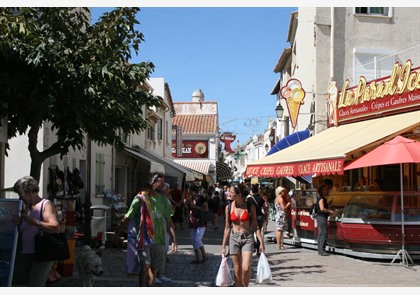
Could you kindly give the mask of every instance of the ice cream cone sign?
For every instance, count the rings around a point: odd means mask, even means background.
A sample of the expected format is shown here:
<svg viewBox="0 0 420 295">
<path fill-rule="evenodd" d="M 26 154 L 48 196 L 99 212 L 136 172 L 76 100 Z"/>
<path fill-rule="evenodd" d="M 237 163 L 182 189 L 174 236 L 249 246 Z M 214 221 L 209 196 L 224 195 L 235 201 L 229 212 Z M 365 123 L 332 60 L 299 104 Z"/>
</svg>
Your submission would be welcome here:
<svg viewBox="0 0 420 295">
<path fill-rule="evenodd" d="M 336 85 L 336 82 L 332 77 L 329 82 L 327 91 L 328 97 L 328 116 L 329 124 L 334 124 L 337 128 L 338 124 L 337 109 L 337 105 L 338 89 Z"/>
<path fill-rule="evenodd" d="M 304 99 L 306 94 L 304 90 L 300 81 L 294 78 L 289 79 L 285 86 L 282 87 L 280 91 L 282 98 L 286 100 L 286 103 L 289 114 L 290 121 L 293 128 L 295 128 L 297 124 L 297 119 L 299 114 L 300 106 L 304 103 Z"/>
<path fill-rule="evenodd" d="M 220 141 L 224 143 L 225 145 L 225 151 L 227 151 L 229 153 L 235 153 L 235 152 L 231 147 L 231 143 L 235 141 L 236 137 L 236 135 L 235 135 L 230 132 L 223 132 L 220 137 Z"/>
</svg>

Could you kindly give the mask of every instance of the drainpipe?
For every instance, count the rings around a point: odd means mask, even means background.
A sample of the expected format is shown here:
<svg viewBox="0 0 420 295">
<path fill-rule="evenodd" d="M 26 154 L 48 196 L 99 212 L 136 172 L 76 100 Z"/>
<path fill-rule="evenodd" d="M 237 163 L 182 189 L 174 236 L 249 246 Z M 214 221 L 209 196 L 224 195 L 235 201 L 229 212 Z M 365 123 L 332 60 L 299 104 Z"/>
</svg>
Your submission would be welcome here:
<svg viewBox="0 0 420 295">
<path fill-rule="evenodd" d="M 330 78 L 334 77 L 334 44 L 335 26 L 335 20 L 334 22 L 335 16 L 335 8 L 333 7 L 330 8 L 331 18 L 331 24 L 330 43 Z"/>
</svg>

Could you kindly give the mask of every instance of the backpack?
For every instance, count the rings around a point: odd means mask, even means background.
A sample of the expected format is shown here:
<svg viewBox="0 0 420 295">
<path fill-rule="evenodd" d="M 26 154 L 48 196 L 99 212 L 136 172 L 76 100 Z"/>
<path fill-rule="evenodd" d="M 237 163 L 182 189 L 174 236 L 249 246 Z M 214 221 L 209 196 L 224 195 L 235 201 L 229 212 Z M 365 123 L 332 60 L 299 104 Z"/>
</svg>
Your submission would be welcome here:
<svg viewBox="0 0 420 295">
<path fill-rule="evenodd" d="M 248 195 L 246 199 L 247 203 L 251 201 L 252 200 L 255 205 L 256 209 L 256 213 L 258 219 L 259 216 L 264 216 L 264 212 L 262 204 L 259 204 L 256 199 L 252 195 Z M 263 199 L 260 196 L 261 200 Z"/>
</svg>

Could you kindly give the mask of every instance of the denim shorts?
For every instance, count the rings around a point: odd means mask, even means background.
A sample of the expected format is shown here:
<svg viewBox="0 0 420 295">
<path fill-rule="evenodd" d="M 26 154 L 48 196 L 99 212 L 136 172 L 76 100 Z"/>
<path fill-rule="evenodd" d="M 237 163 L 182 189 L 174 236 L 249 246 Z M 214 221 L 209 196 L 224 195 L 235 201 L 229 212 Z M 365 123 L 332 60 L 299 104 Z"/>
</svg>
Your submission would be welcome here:
<svg viewBox="0 0 420 295">
<path fill-rule="evenodd" d="M 229 244 L 229 251 L 231 255 L 234 255 L 243 252 L 253 252 L 254 250 L 254 235 L 252 231 L 244 233 L 231 231 L 230 235 Z"/>
</svg>

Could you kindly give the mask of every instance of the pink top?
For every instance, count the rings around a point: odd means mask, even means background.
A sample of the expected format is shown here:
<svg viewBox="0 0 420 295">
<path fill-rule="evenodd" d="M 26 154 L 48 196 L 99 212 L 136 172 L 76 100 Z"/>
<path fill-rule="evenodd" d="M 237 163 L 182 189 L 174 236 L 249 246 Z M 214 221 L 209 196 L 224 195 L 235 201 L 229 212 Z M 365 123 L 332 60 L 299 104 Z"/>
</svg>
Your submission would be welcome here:
<svg viewBox="0 0 420 295">
<path fill-rule="evenodd" d="M 39 233 L 39 228 L 35 225 L 31 225 L 25 221 L 23 219 L 20 229 L 22 240 L 22 253 L 25 254 L 33 254 L 35 251 L 35 235 Z M 43 199 L 35 205 L 29 212 L 29 215 L 33 217 L 38 220 L 40 220 L 40 212 L 42 203 L 49 200 L 45 199 Z"/>
</svg>

